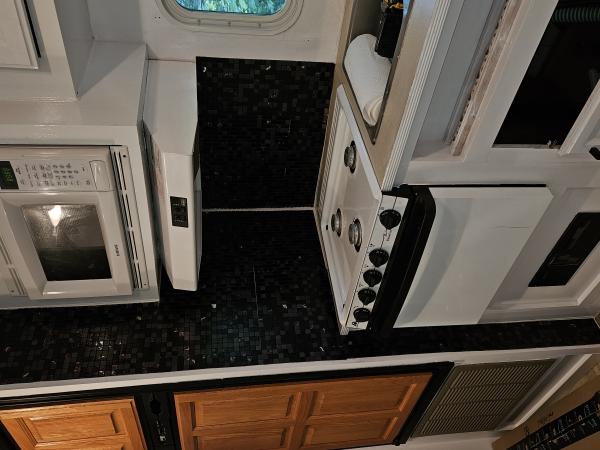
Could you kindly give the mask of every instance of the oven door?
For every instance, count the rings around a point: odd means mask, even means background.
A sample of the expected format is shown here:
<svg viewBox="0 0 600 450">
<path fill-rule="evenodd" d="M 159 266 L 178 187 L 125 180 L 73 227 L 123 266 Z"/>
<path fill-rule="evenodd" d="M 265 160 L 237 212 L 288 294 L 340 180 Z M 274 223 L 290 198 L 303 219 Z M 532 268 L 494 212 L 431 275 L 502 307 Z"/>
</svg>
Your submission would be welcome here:
<svg viewBox="0 0 600 450">
<path fill-rule="evenodd" d="M 393 328 L 423 326 L 477 324 L 487 307 L 549 205 L 552 195 L 546 187 L 472 186 L 454 186 L 432 187 L 419 186 L 421 199 L 428 190 L 429 202 L 434 204 L 434 208 L 411 208 L 411 214 L 403 219 L 374 308 L 370 328 L 386 333 Z"/>
<path fill-rule="evenodd" d="M 9 255 L 30 299 L 49 299 L 128 295 L 132 293 L 132 284 L 118 202 L 114 192 L 71 192 L 67 193 L 0 193 L 0 234 Z"/>
</svg>

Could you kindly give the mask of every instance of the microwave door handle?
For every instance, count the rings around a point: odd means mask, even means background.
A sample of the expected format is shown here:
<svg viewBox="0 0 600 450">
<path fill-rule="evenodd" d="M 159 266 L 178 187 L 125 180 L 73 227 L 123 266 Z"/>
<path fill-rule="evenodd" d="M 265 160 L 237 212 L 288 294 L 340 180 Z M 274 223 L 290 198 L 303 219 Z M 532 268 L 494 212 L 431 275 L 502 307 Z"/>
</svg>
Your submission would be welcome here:
<svg viewBox="0 0 600 450">
<path fill-rule="evenodd" d="M 373 308 L 373 313 L 368 328 L 371 332 L 383 338 L 388 337 L 405 302 L 419 265 L 432 228 L 436 213 L 435 201 L 429 189 L 425 186 L 412 186 L 413 197 L 409 202 L 405 215 L 406 219 L 402 224 L 392 250 L 377 298 Z"/>
</svg>

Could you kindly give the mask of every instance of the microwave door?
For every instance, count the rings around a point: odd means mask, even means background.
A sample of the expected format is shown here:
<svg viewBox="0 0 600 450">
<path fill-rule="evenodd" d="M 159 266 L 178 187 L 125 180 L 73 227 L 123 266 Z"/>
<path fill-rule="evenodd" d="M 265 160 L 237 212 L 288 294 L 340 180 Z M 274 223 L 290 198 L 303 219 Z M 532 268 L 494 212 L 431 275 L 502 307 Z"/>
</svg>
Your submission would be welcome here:
<svg viewBox="0 0 600 450">
<path fill-rule="evenodd" d="M 131 281 L 119 212 L 114 192 L 97 192 L 93 193 L 63 193 L 39 195 L 30 193 L 6 194 L 1 196 L 0 226 L 5 244 L 30 299 L 68 298 L 96 296 L 126 295 L 131 293 Z"/>
<path fill-rule="evenodd" d="M 94 279 L 111 279 L 110 267 L 96 207 L 88 204 L 70 205 L 57 205 L 26 205 L 21 208 L 29 234 L 45 275 L 48 281 L 68 281 Z"/>
<path fill-rule="evenodd" d="M 427 188 L 435 205 L 435 216 L 430 226 L 425 245 L 423 241 L 426 233 L 420 235 L 410 231 L 419 228 L 408 223 L 396 242 L 390 259 L 392 264 L 386 272 L 380 295 L 381 307 L 373 313 L 386 316 L 385 320 L 379 318 L 381 332 L 389 332 L 391 328 L 425 326 L 474 324 L 478 322 L 550 203 L 552 196 L 547 187 L 533 186 L 518 187 L 506 186 L 442 186 Z M 408 219 L 423 222 L 424 214 L 413 211 Z M 403 255 L 402 249 L 411 249 L 410 254 Z"/>
</svg>

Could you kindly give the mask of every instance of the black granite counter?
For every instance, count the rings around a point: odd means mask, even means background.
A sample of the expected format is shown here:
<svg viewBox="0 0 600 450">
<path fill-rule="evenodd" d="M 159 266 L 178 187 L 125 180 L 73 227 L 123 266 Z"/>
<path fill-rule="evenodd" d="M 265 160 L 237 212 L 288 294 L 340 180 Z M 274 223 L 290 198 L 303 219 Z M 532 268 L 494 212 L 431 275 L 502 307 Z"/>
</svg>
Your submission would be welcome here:
<svg viewBox="0 0 600 450">
<path fill-rule="evenodd" d="M 164 276 L 160 303 L 122 306 L 0 311 L 0 384 L 20 383 L 200 369 L 411 354 L 600 344 L 600 332 L 593 320 L 576 320 L 468 326 L 434 327 L 396 330 L 384 343 L 362 331 L 340 337 L 335 316 L 333 300 L 312 210 L 273 212 L 207 212 L 203 214 L 203 250 L 199 288 L 196 292 L 174 291 Z M 204 207 L 211 208 L 273 208 L 309 206 L 313 203 L 331 90 L 333 65 L 321 63 L 198 58 L 199 142 Z"/>
<path fill-rule="evenodd" d="M 160 303 L 123 306 L 0 311 L 0 383 L 5 384 L 223 367 L 342 359 L 373 356 L 580 345 L 600 343 L 600 332 L 592 319 L 467 326 L 435 327 L 396 330 L 391 339 L 383 343 L 362 332 L 339 336 L 331 291 L 321 252 L 312 211 L 282 212 L 216 212 L 203 214 L 204 252 L 201 266 L 200 285 L 198 292 L 174 291 L 165 280 Z"/>
</svg>

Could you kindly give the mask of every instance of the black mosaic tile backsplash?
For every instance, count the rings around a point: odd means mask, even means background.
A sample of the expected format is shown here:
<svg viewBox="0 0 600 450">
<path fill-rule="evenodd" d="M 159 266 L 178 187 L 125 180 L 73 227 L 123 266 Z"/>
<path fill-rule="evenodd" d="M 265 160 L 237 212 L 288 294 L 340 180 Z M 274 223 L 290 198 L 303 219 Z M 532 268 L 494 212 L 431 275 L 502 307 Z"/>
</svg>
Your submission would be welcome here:
<svg viewBox="0 0 600 450">
<path fill-rule="evenodd" d="M 380 342 L 363 333 L 339 336 L 329 284 L 323 263 L 312 211 L 293 212 L 239 212 L 205 213 L 203 219 L 205 238 L 199 290 L 195 292 L 175 291 L 164 281 L 161 302 L 156 304 L 7 311 L 0 311 L 0 384 L 236 366 L 341 359 L 385 355 L 593 344 L 600 342 L 600 333 L 593 320 L 573 320 L 468 326 L 434 327 L 396 330 L 389 341 Z"/>
<path fill-rule="evenodd" d="M 200 165 L 204 208 L 248 208 L 312 206 L 323 147 L 334 65 L 329 63 L 209 58 L 197 58 Z"/>
</svg>

